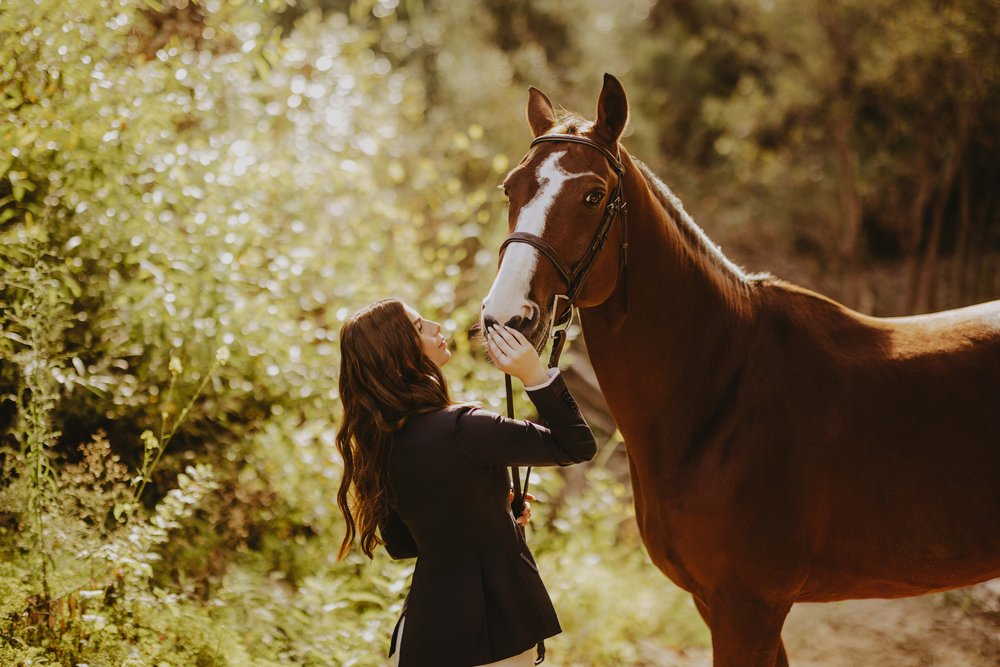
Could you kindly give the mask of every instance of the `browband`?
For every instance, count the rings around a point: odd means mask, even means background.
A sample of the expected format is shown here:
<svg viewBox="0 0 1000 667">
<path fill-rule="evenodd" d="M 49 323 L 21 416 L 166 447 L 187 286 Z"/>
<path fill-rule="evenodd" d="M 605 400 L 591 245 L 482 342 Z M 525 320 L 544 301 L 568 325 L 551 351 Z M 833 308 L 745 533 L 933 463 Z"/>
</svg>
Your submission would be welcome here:
<svg viewBox="0 0 1000 667">
<path fill-rule="evenodd" d="M 624 168 L 620 160 L 620 158 L 607 149 L 590 139 L 577 135 L 556 133 L 558 134 L 552 134 L 540 135 L 532 141 L 531 146 L 545 142 L 555 142 L 553 141 L 576 143 L 588 146 L 602 152 L 620 178 L 624 173 Z"/>
</svg>

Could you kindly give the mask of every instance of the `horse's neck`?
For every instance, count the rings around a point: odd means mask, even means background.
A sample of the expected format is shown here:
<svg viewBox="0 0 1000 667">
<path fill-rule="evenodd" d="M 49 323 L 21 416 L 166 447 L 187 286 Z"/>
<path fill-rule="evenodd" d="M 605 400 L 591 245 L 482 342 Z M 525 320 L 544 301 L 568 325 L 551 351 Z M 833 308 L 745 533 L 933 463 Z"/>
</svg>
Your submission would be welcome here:
<svg viewBox="0 0 1000 667">
<path fill-rule="evenodd" d="M 730 383 L 748 341 L 754 313 L 751 283 L 717 251 L 697 228 L 682 219 L 685 214 L 673 206 L 665 190 L 649 179 L 627 155 L 622 156 L 627 166 L 625 196 L 629 211 L 630 253 L 626 279 L 603 305 L 582 311 L 582 319 L 590 357 L 611 410 L 627 441 L 653 432 L 682 439 L 701 428 Z"/>
</svg>

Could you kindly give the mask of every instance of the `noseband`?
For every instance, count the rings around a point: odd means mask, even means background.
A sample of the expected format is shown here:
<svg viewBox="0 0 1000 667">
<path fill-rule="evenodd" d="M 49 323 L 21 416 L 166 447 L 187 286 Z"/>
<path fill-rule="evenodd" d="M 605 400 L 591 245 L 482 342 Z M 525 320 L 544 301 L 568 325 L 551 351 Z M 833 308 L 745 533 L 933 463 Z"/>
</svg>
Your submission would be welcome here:
<svg viewBox="0 0 1000 667">
<path fill-rule="evenodd" d="M 555 294 L 553 298 L 550 329 L 556 340 L 550 360 L 550 367 L 557 364 L 564 337 L 564 331 L 571 321 L 576 299 L 582 287 L 606 241 L 616 217 L 620 217 L 622 241 L 617 281 L 623 277 L 628 257 L 627 212 L 622 190 L 624 168 L 619 158 L 607 149 L 593 141 L 582 136 L 566 134 L 550 134 L 537 137 L 531 143 L 531 147 L 544 142 L 564 142 L 582 144 L 598 151 L 604 156 L 618 177 L 617 183 L 612 191 L 599 225 L 585 253 L 572 268 L 550 244 L 538 235 L 526 232 L 512 232 L 500 246 L 501 260 L 505 249 L 510 243 L 524 243 L 535 248 L 549 259 L 567 285 L 566 292 Z M 563 314 L 558 313 L 560 299 L 567 303 Z"/>
</svg>

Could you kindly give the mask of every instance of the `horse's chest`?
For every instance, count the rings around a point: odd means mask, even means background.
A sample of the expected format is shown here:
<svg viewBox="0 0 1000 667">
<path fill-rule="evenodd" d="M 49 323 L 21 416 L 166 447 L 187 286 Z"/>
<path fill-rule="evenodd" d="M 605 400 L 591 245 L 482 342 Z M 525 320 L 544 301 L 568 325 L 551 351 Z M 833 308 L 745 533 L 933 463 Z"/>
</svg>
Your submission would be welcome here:
<svg viewBox="0 0 1000 667">
<path fill-rule="evenodd" d="M 730 466 L 710 457 L 687 466 L 679 464 L 669 465 L 661 461 L 659 470 L 630 458 L 636 518 L 641 536 L 654 564 L 679 586 L 695 594 L 712 587 L 720 576 L 738 569 L 741 556 L 762 540 L 772 544 L 779 543 L 782 524 L 771 512 L 766 520 L 736 489 L 746 488 L 746 480 Z M 769 493 L 759 490 L 760 501 L 774 505 Z"/>
<path fill-rule="evenodd" d="M 633 491 L 637 525 L 647 551 L 654 564 L 677 585 L 690 592 L 697 592 L 700 588 L 696 582 L 699 578 L 695 564 L 698 559 L 697 548 L 693 548 L 692 539 L 697 531 L 688 516 L 681 510 L 684 505 L 683 496 L 671 494 L 662 482 L 639 478 L 633 464 L 632 469 Z"/>
</svg>

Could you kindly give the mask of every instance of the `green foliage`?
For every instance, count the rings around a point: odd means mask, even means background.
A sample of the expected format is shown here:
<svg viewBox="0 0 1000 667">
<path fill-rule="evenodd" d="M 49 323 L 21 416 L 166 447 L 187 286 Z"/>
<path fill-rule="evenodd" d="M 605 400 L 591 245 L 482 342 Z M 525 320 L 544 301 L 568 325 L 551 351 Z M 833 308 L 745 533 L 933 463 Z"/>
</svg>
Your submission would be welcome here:
<svg viewBox="0 0 1000 667">
<path fill-rule="evenodd" d="M 536 470 L 540 513 L 547 517 L 529 529 L 529 539 L 565 632 L 545 643 L 551 654 L 545 660 L 556 665 L 629 665 L 648 664 L 657 651 L 709 646 L 709 635 L 688 594 L 671 585 L 650 562 L 637 531 L 629 489 L 616 466 L 604 465 L 621 443 L 612 439 L 603 449 L 575 483 L 583 488 L 567 494 L 563 477 L 550 470 Z"/>
<path fill-rule="evenodd" d="M 641 75 L 656 86 L 653 97 L 639 102 L 646 112 L 664 120 L 653 133 L 676 160 L 682 189 L 696 195 L 692 208 L 715 212 L 711 236 L 752 250 L 749 254 L 769 261 L 758 265 L 817 285 L 826 292 L 864 309 L 898 313 L 958 305 L 996 297 L 995 277 L 983 276 L 977 256 L 996 254 L 996 226 L 984 221 L 992 216 L 996 149 L 997 105 L 1000 90 L 997 4 L 970 2 L 784 2 L 750 3 L 737 0 L 689 0 L 658 4 L 653 15 L 666 40 L 648 44 Z M 863 285 L 866 265 L 905 261 L 907 280 L 898 286 Z M 797 254 L 796 264 L 816 267 L 812 275 L 781 260 Z M 938 271 L 938 258 L 951 260 L 950 272 Z M 987 245 L 970 250 L 971 236 L 986 240 Z"/>
<path fill-rule="evenodd" d="M 152 566 L 160 560 L 159 549 L 182 523 L 190 520 L 195 510 L 216 487 L 210 468 L 202 463 L 177 476 L 177 488 L 170 490 L 149 515 L 137 513 L 126 520 L 114 518 L 113 508 L 132 499 L 133 492 L 128 472 L 101 433 L 83 447 L 80 462 L 62 465 L 58 477 L 59 492 L 42 511 L 45 542 L 40 546 L 16 528 L 4 529 L 2 545 L 4 564 L 2 582 L 3 612 L 0 623 L 0 651 L 12 657 L 5 664 L 26 664 L 27 658 L 50 659 L 55 664 L 75 664 L 80 661 L 102 664 L 127 664 L 137 653 L 129 645 L 144 644 L 151 648 L 145 655 L 155 656 L 162 652 L 183 664 L 223 664 L 185 659 L 185 654 L 210 655 L 211 637 L 199 642 L 199 633 L 184 633 L 173 647 L 161 645 L 160 636 L 181 632 L 181 622 L 199 627 L 204 610 L 154 585 Z M 28 504 L 34 490 L 31 476 L 17 474 L 31 454 L 10 453 L 4 475 L 7 483 L 0 494 L 0 513 L 31 529 L 35 511 Z M 43 586 L 37 582 L 39 555 L 44 560 L 47 579 Z M 165 607 L 170 611 L 163 617 L 150 612 Z"/>
<path fill-rule="evenodd" d="M 487 147 L 484 127 L 444 124 L 413 132 L 429 116 L 425 89 L 370 50 L 380 32 L 351 25 L 341 16 L 306 15 L 283 41 L 270 38 L 263 8 L 240 4 L 184 5 L 182 34 L 160 36 L 161 11 L 143 3 L 24 3 L 0 16 L 0 27 L 25 36 L 5 45 L 4 144 L 13 148 L 1 176 L 12 193 L 2 201 L 5 238 L 30 235 L 63 278 L 36 290 L 5 291 L 17 313 L 67 320 L 66 326 L 32 325 L 52 343 L 42 351 L 49 401 L 32 388 L 18 356 L 4 354 L 4 378 L 15 394 L 12 438 L 33 433 L 24 420 L 41 409 L 46 449 L 10 449 L 4 479 L 5 545 L 17 570 L 4 586 L 13 605 L 3 645 L 22 659 L 41 650 L 55 661 L 216 663 L 220 643 L 233 664 L 250 663 L 226 628 L 253 629 L 246 645 L 259 664 L 357 659 L 374 665 L 398 612 L 408 566 L 331 562 L 342 527 L 329 502 L 341 468 L 333 452 L 337 327 L 352 310 L 393 290 L 442 320 L 453 336 L 476 315 L 469 296 L 483 291 L 485 272 L 476 283 L 461 282 L 463 275 L 494 262 L 483 241 L 498 233 L 501 209 L 493 187 L 508 163 Z M 40 487 L 18 472 L 35 450 L 43 463 L 61 455 L 60 488 L 44 512 L 59 548 L 23 541 L 25 495 Z M 459 336 L 454 390 L 475 396 L 490 371 L 470 357 L 471 342 Z M 217 461 L 222 479 L 211 479 L 185 462 L 200 455 Z M 35 273 L 45 266 L 28 256 L 10 259 L 4 280 L 14 285 L 13 265 Z M 53 571 L 51 591 L 30 582 L 41 562 Z M 75 444 L 100 428 L 107 430 L 77 452 Z M 229 364 L 217 371 L 219 349 L 231 350 Z M 56 293 L 59 306 L 38 300 Z"/>
<path fill-rule="evenodd" d="M 26 522 L 34 553 L 39 557 L 36 585 L 48 595 L 50 590 L 49 571 L 51 537 L 46 518 L 58 493 L 56 474 L 52 464 L 53 449 L 59 435 L 52 423 L 52 414 L 59 396 L 59 355 L 61 351 L 61 336 L 67 325 L 64 300 L 52 264 L 52 258 L 43 256 L 35 242 L 16 238 L 6 247 L 0 260 L 5 269 L 5 295 L 10 295 L 0 303 L 0 351 L 11 363 L 19 379 L 16 392 L 6 397 L 17 405 L 17 421 L 14 431 L 18 448 L 12 454 L 23 463 L 21 475 L 24 481 Z"/>
</svg>

